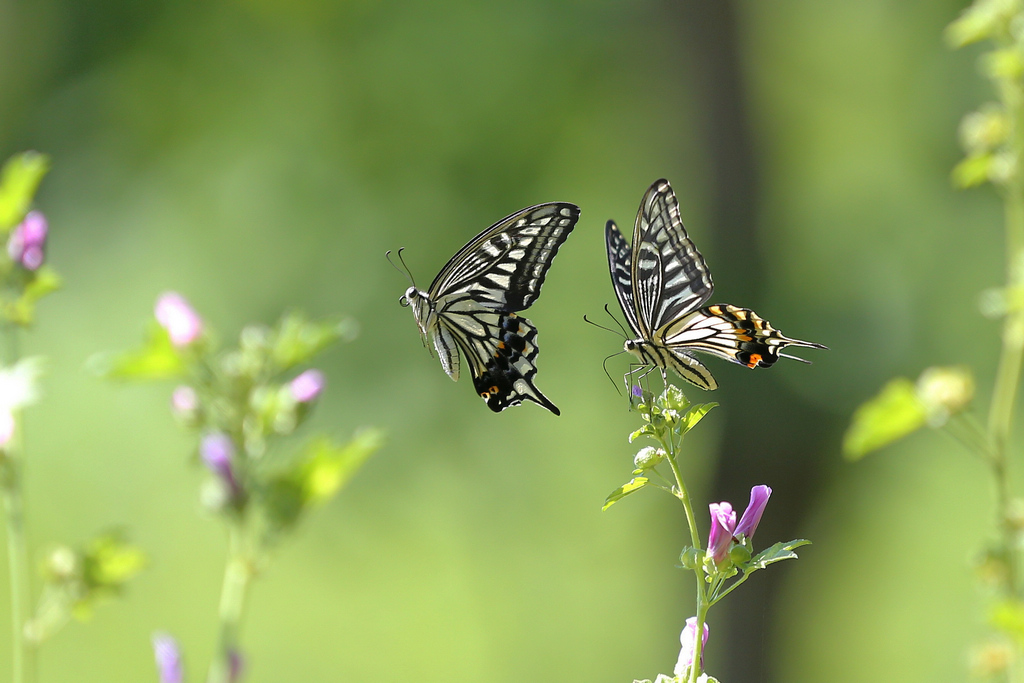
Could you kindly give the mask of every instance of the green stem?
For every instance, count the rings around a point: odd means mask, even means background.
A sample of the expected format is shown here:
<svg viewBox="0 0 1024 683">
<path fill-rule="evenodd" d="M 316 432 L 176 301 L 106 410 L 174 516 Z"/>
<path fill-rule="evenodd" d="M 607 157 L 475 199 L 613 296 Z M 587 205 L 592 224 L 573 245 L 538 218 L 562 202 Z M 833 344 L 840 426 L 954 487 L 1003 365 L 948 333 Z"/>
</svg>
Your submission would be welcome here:
<svg viewBox="0 0 1024 683">
<path fill-rule="evenodd" d="M 17 432 L 0 454 L 0 475 L 5 515 L 8 555 L 12 640 L 12 683 L 31 683 L 34 679 L 31 647 L 25 635 L 27 611 L 30 596 L 28 551 L 25 532 L 23 499 L 21 486 L 22 476 L 18 445 L 19 436 Z M 18 359 L 18 329 L 13 323 L 0 323 L 0 358 L 5 366 L 12 366 Z"/>
<path fill-rule="evenodd" d="M 244 608 L 249 583 L 252 577 L 252 563 L 245 549 L 245 532 L 242 519 L 234 519 L 229 522 L 229 550 L 223 582 L 219 611 L 220 626 L 217 649 L 208 674 L 208 683 L 227 683 L 231 680 L 232 658 L 239 652 L 238 643 L 239 626 Z"/>
<path fill-rule="evenodd" d="M 998 512 L 1007 565 L 1007 592 L 1011 597 L 1018 594 L 1015 532 L 1010 516 L 1009 499 L 1008 446 L 1011 434 L 1014 409 L 1024 356 L 1024 307 L 1020 306 L 1018 293 L 1024 289 L 1024 178 L 1018 168 L 1004 186 L 1007 285 L 1006 298 L 1011 304 L 1004 321 L 1002 336 L 1002 346 L 989 415 L 988 432 L 993 451 L 992 468 L 995 481 Z M 1024 159 L 1024 91 L 1017 79 L 1006 79 L 1000 83 L 1000 94 L 1011 122 L 1009 145 L 1019 165 Z"/>
<path fill-rule="evenodd" d="M 666 451 L 668 461 L 676 480 L 676 495 L 683 505 L 690 531 L 692 547 L 699 550 L 701 546 L 691 499 L 676 460 L 676 445 L 670 433 L 667 443 L 664 439 L 659 439 Z M 689 678 L 690 683 L 696 683 L 697 679 L 701 672 L 700 664 L 703 644 L 702 634 L 707 612 L 710 606 L 707 596 L 702 566 L 698 564 L 694 569 L 697 584 L 696 599 L 697 621 L 695 634 L 694 655 Z"/>
</svg>

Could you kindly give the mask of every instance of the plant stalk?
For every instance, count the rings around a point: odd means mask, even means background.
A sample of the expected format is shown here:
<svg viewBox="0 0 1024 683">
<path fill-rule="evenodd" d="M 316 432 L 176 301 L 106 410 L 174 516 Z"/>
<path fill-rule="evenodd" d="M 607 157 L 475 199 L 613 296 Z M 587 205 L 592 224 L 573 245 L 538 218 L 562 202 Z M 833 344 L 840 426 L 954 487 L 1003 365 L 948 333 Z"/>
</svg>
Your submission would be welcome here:
<svg viewBox="0 0 1024 683">
<path fill-rule="evenodd" d="M 219 619 L 220 625 L 217 648 L 208 675 L 208 683 L 231 683 L 235 658 L 239 656 L 239 628 L 252 575 L 252 564 L 245 550 L 245 532 L 242 519 L 234 519 L 229 522 L 228 559 L 226 564 L 219 609 Z"/>
</svg>

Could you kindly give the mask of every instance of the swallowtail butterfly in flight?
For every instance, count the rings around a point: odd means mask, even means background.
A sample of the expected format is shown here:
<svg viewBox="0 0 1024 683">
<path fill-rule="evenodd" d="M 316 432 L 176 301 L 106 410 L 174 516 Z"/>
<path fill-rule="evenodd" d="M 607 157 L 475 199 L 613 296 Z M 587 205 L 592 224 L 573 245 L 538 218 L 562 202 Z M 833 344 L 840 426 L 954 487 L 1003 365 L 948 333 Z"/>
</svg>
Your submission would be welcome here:
<svg viewBox="0 0 1024 683">
<path fill-rule="evenodd" d="M 680 218 L 677 200 L 668 182 L 662 178 L 651 185 L 645 194 L 637 215 L 631 247 L 612 220 L 606 224 L 606 243 L 613 287 L 628 324 L 636 338 L 626 340 L 623 349 L 638 358 L 645 367 L 659 367 L 664 378 L 669 367 L 687 381 L 705 390 L 714 390 L 719 385 L 708 370 L 691 352 L 702 352 L 749 367 L 771 367 L 780 357 L 809 362 L 781 352 L 788 346 L 825 349 L 824 345 L 788 338 L 751 310 L 725 304 L 705 306 L 713 291 L 711 275 L 703 258 L 689 238 Z"/>
<path fill-rule="evenodd" d="M 492 411 L 498 412 L 529 399 L 558 415 L 560 411 L 534 384 L 538 351 L 536 327 L 527 318 L 516 315 L 536 301 L 553 258 L 578 221 L 580 210 L 575 204 L 555 202 L 525 208 L 499 221 L 476 236 L 448 261 L 426 291 L 410 286 L 400 300 L 401 305 L 411 307 L 424 344 L 436 352 L 444 370 L 453 380 L 459 380 L 462 355 L 467 363 L 476 390 Z"/>
</svg>

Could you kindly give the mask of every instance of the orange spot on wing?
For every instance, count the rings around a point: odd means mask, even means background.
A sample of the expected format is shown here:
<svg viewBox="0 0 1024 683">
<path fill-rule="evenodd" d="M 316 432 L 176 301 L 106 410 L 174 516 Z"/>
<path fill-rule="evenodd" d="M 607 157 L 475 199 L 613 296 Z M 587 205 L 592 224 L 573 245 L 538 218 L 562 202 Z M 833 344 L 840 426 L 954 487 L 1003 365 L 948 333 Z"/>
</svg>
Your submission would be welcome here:
<svg viewBox="0 0 1024 683">
<path fill-rule="evenodd" d="M 747 364 L 748 367 L 752 368 L 756 367 L 758 363 L 762 360 L 761 354 L 751 354 L 750 358 Z"/>
</svg>

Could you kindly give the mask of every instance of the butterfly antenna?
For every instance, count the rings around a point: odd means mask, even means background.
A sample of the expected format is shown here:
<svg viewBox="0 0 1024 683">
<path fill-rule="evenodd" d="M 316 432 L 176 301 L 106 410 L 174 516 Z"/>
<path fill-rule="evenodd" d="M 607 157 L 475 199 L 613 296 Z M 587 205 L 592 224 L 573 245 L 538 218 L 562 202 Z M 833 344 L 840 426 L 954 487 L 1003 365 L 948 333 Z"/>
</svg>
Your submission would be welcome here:
<svg viewBox="0 0 1024 683">
<path fill-rule="evenodd" d="M 584 315 L 583 317 L 584 321 L 600 329 L 619 335 L 620 333 L 613 329 L 600 325 L 589 319 Z M 626 335 L 622 335 L 624 339 Z"/>
<path fill-rule="evenodd" d="M 388 250 L 385 255 L 390 264 L 399 272 L 406 276 L 410 283 L 415 287 L 414 279 L 408 267 L 405 263 L 402 254 L 404 247 L 400 247 L 397 252 L 397 256 L 404 269 L 400 268 L 392 261 L 391 256 L 392 251 Z"/>
<path fill-rule="evenodd" d="M 604 309 L 609 316 L 616 324 L 620 329 L 624 338 L 628 339 L 629 336 L 625 329 L 615 316 L 610 312 L 609 305 L 605 303 Z"/>
</svg>

